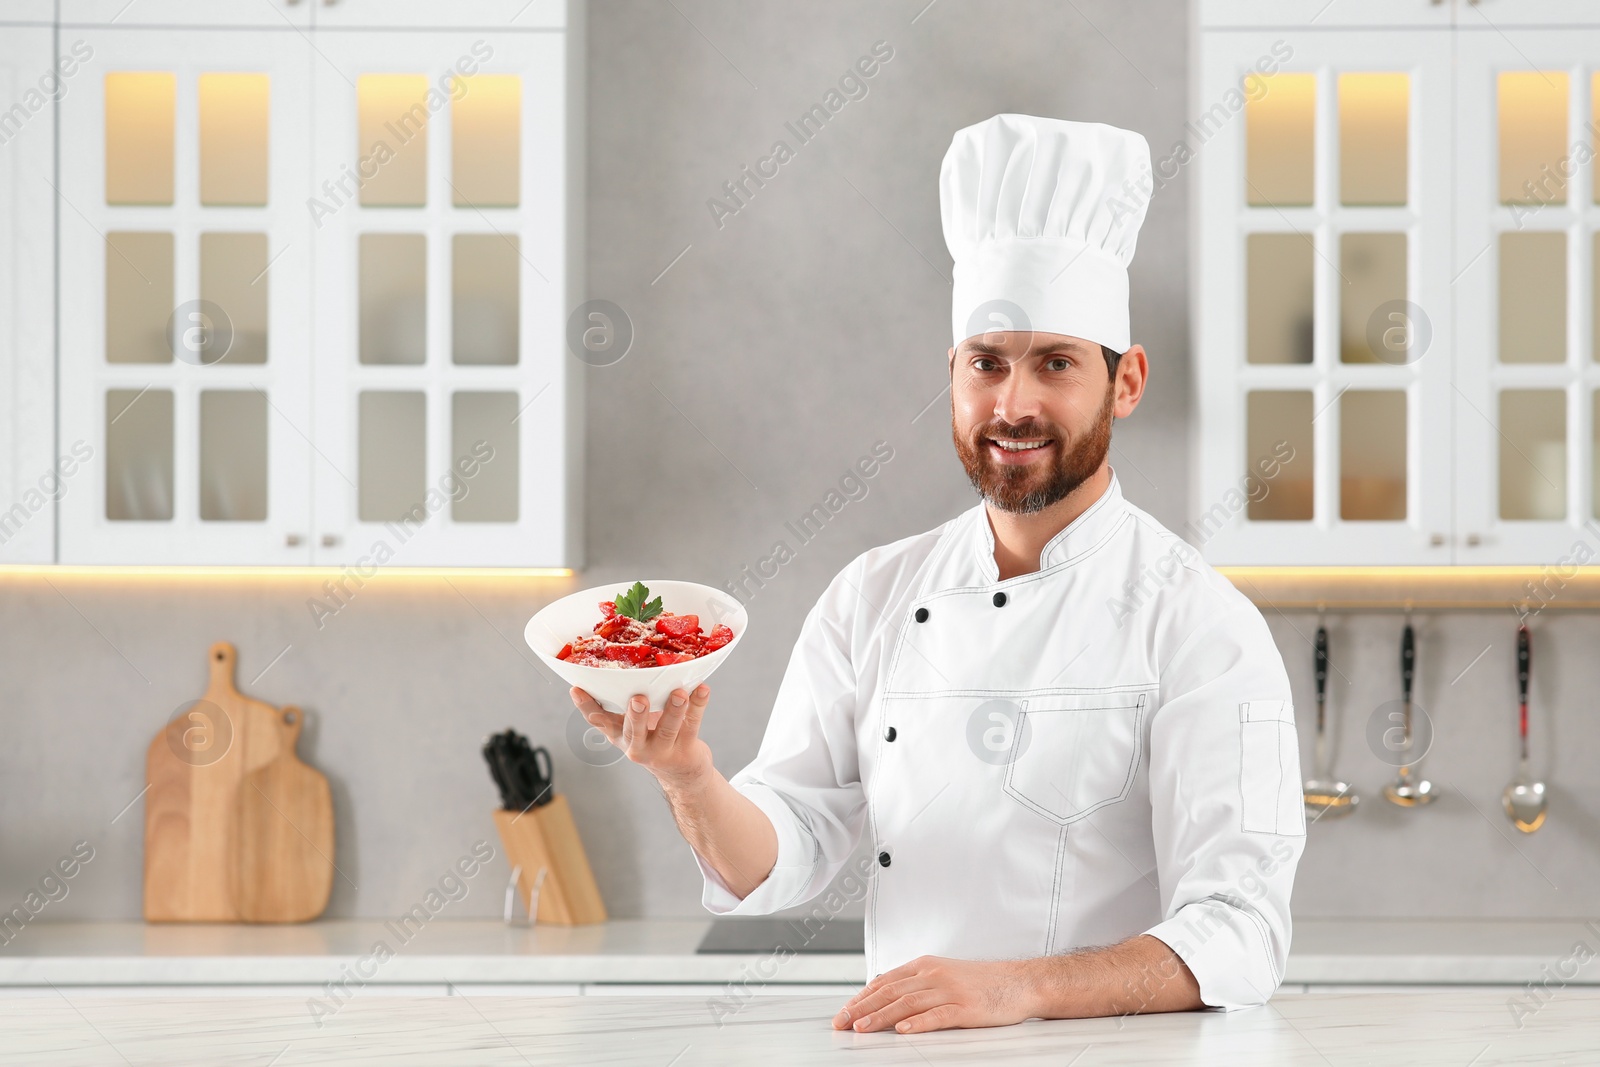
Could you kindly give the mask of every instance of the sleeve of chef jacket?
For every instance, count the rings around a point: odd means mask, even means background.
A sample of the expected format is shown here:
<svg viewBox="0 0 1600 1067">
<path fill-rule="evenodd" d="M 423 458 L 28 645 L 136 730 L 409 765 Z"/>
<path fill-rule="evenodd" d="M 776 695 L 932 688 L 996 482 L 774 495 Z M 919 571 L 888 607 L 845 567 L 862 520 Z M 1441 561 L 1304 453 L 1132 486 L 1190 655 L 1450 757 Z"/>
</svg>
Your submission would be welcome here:
<svg viewBox="0 0 1600 1067">
<path fill-rule="evenodd" d="M 850 656 L 850 639 L 863 562 L 858 559 L 836 577 L 806 617 L 780 687 L 764 738 L 755 760 L 729 780 L 767 815 L 776 830 L 778 849 L 775 866 L 765 880 L 740 901 L 701 857 L 694 855 L 705 879 L 703 905 L 715 915 L 763 915 L 803 902 L 823 891 L 849 857 L 864 824 L 865 796 L 859 773 L 855 729 L 857 680 Z"/>
<path fill-rule="evenodd" d="M 1195 634 L 1175 653 L 1160 677 L 1161 701 L 1151 725 L 1149 776 L 1155 848 L 1165 920 L 1146 931 L 1170 946 L 1196 976 L 1204 1004 L 1225 1010 L 1264 1004 L 1280 985 L 1291 939 L 1290 898 L 1294 873 L 1305 842 L 1305 823 L 1297 744 L 1289 684 L 1280 654 L 1258 609 L 1246 603 Z"/>
</svg>

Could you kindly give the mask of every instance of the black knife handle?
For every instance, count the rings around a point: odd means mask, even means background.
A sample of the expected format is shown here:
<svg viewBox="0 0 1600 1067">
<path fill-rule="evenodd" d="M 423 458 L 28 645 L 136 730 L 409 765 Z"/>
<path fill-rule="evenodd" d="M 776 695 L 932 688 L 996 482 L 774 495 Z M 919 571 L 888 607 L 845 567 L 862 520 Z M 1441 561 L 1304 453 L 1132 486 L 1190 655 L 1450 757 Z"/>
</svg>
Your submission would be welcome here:
<svg viewBox="0 0 1600 1067">
<path fill-rule="evenodd" d="M 1328 671 L 1328 634 L 1326 628 L 1319 626 L 1315 638 L 1315 671 L 1316 693 L 1317 702 L 1321 704 L 1325 702 Z"/>
<path fill-rule="evenodd" d="M 1529 628 L 1524 624 L 1520 624 L 1518 630 L 1517 656 L 1519 695 L 1520 701 L 1523 705 L 1527 704 L 1531 660 L 1530 637 Z"/>
<path fill-rule="evenodd" d="M 533 790 L 532 803 L 536 806 L 541 806 L 552 800 L 553 780 L 553 766 L 549 752 L 543 745 L 532 748 L 532 763 L 536 777 L 534 783 L 537 788 Z"/>
<path fill-rule="evenodd" d="M 1414 630 L 1411 624 L 1407 623 L 1403 632 L 1401 654 L 1401 674 L 1405 701 L 1409 703 L 1411 698 L 1414 674 L 1415 648 Z"/>
</svg>

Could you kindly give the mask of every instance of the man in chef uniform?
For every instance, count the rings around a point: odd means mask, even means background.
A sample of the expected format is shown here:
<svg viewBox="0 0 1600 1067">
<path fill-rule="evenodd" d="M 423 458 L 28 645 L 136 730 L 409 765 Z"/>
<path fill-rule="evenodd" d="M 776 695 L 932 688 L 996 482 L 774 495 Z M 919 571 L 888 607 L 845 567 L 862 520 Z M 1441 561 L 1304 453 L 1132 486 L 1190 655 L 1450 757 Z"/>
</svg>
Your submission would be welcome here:
<svg viewBox="0 0 1600 1067">
<path fill-rule="evenodd" d="M 1289 679 L 1261 613 L 1180 539 L 1125 499 L 1107 457 L 1113 418 L 1132 414 L 1147 382 L 1146 351 L 1130 342 L 1127 269 L 1143 217 L 1149 147 L 1139 134 L 1108 126 L 1004 113 L 956 132 L 939 177 L 944 233 L 955 264 L 950 384 L 955 448 L 982 502 L 933 530 L 861 554 L 834 579 L 806 618 L 755 761 L 725 780 L 698 734 L 710 688 L 673 692 L 652 731 L 642 696 L 616 716 L 575 688 L 572 697 L 589 721 L 656 775 L 705 876 L 704 905 L 716 915 L 763 915 L 806 903 L 825 891 L 865 837 L 874 858 L 865 921 L 868 985 L 834 1017 L 834 1028 L 911 1032 L 1052 1018 L 1261 1005 L 1279 987 L 1290 942 L 1289 895 L 1306 834 Z"/>
</svg>

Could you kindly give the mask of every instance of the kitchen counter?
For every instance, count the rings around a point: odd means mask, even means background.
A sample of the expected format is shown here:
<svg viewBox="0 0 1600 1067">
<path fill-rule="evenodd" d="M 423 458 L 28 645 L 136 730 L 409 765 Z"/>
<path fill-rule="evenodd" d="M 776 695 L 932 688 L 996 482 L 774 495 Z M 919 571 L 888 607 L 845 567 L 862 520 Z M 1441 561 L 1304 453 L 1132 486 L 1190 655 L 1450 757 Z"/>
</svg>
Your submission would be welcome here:
<svg viewBox="0 0 1600 1067">
<path fill-rule="evenodd" d="M 184 985 L 205 984 L 318 986 L 362 970 L 363 986 L 523 985 L 564 986 L 635 983 L 858 984 L 866 979 L 864 957 L 855 954 L 797 955 L 781 960 L 760 955 L 697 955 L 695 951 L 709 920 L 622 920 L 582 927 L 509 927 L 496 921 L 436 921 L 402 939 L 395 924 L 379 921 L 326 921 L 286 926 L 41 922 L 27 926 L 0 949 L 0 987 Z M 1600 921 L 1297 920 L 1283 993 L 1325 984 L 1513 984 L 1554 980 L 1600 986 Z M 387 959 L 376 960 L 374 950 L 381 941 L 388 949 Z"/>
<path fill-rule="evenodd" d="M 866 1066 L 970 1063 L 1124 1065 L 1172 1062 L 1290 1067 L 1382 1061 L 1420 1065 L 1596 1063 L 1600 1044 L 1600 989 L 1564 990 L 1519 1021 L 1511 1015 L 1504 992 L 1466 990 L 1408 995 L 1319 994 L 1282 998 L 1255 1009 L 1077 1020 L 1032 1021 L 1014 1026 L 905 1036 L 832 1031 L 828 1020 L 839 1004 L 833 997 L 759 997 L 718 1017 L 714 1002 L 676 998 L 354 998 L 321 1019 L 312 1019 L 307 1002 L 289 997 L 118 999 L 97 998 L 0 1001 L 1 1062 L 39 1067 L 139 1063 L 193 1063 L 285 1067 L 334 1063 L 532 1065 L 606 1064 L 657 1067 L 760 1063 L 765 1067 L 836 1062 Z"/>
</svg>

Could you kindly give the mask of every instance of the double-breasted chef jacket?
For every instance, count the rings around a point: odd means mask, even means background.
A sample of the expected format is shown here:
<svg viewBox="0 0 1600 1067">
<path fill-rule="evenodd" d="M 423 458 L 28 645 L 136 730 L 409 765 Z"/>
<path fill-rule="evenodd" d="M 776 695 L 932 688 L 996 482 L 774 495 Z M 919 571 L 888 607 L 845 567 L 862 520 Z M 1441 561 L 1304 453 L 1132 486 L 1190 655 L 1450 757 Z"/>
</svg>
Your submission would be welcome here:
<svg viewBox="0 0 1600 1067">
<path fill-rule="evenodd" d="M 696 856 L 706 881 L 702 903 L 716 915 L 760 915 L 800 905 L 822 894 L 865 837 L 876 859 L 864 916 L 868 974 L 877 974 L 924 955 L 966 959 L 1020 959 L 1060 954 L 1147 933 L 1166 943 L 1194 973 L 1205 1005 L 1232 1010 L 1264 1003 L 1280 984 L 1291 938 L 1290 893 L 1305 834 L 1297 741 L 1286 669 L 1259 610 L 1182 540 L 1124 499 L 1114 471 L 1107 491 L 1045 546 L 1038 571 L 999 580 L 992 529 L 982 503 L 933 530 L 866 552 L 839 573 L 804 620 L 758 755 L 729 781 L 771 819 L 778 841 L 776 866 L 742 901 Z"/>
</svg>

